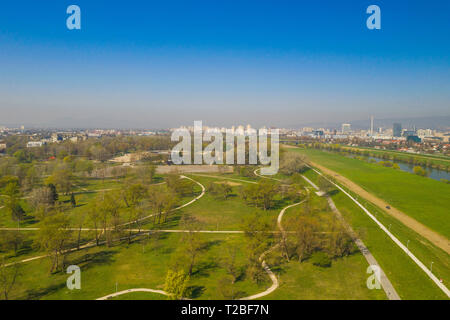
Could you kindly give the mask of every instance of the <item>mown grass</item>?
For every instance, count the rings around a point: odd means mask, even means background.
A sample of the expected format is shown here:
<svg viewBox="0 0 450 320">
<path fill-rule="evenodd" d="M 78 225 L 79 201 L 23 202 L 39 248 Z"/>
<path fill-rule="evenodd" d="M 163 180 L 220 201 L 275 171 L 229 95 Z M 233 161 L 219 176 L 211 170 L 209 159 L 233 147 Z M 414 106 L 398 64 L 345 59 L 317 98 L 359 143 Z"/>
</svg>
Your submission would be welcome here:
<svg viewBox="0 0 450 320">
<path fill-rule="evenodd" d="M 353 181 L 368 191 L 379 197 L 415 219 L 446 237 L 450 239 L 450 221 L 449 217 L 450 199 L 450 185 L 428 178 L 366 162 L 356 159 L 341 156 L 341 155 L 318 150 L 304 149 L 288 149 L 305 154 L 313 161 L 339 173 Z"/>
<path fill-rule="evenodd" d="M 168 268 L 172 263 L 178 249 L 182 244 L 182 235 L 176 234 L 159 234 L 155 237 L 148 239 L 144 236 L 130 245 L 122 244 L 108 248 L 101 246 L 77 252 L 70 255 L 68 263 L 78 265 L 81 269 L 81 290 L 69 290 L 66 286 L 67 274 L 60 272 L 49 275 L 49 259 L 42 259 L 21 265 L 21 274 L 19 278 L 18 287 L 11 298 L 21 299 L 95 299 L 115 292 L 117 283 L 118 291 L 134 288 L 142 288 L 163 289 L 166 275 Z M 207 243 L 207 250 L 200 255 L 192 276 L 188 284 L 191 298 L 202 299 L 220 298 L 218 281 L 225 273 L 219 258 L 229 244 L 243 242 L 242 235 L 201 235 Z M 243 295 L 253 294 L 266 288 L 268 283 L 262 283 L 258 285 L 243 276 L 236 284 L 236 288 Z M 244 250 L 240 250 L 237 257 L 238 265 L 243 266 L 245 262 L 245 255 Z M 158 299 L 166 299 L 163 295 Z"/>
<path fill-rule="evenodd" d="M 167 270 L 176 261 L 183 244 L 181 234 L 165 233 L 157 233 L 153 236 L 140 236 L 131 244 L 124 242 L 115 244 L 109 248 L 103 245 L 68 254 L 68 264 L 75 264 L 81 267 L 82 290 L 70 290 L 66 288 L 66 281 L 69 275 L 61 271 L 49 275 L 50 259 L 45 258 L 22 264 L 17 286 L 11 295 L 11 299 L 95 299 L 115 292 L 117 283 L 117 291 L 135 288 L 163 289 Z M 306 262 L 299 264 L 295 261 L 272 268 L 280 276 L 281 286 L 270 298 L 277 299 L 384 299 L 384 292 L 368 290 L 365 285 L 367 263 L 359 252 L 347 258 L 335 260 L 330 268 L 323 270 Z M 207 243 L 205 251 L 201 253 L 189 283 L 190 297 L 194 299 L 223 299 L 219 282 L 226 274 L 222 261 L 227 248 L 238 245 L 237 262 L 242 270 L 242 275 L 236 283 L 235 288 L 240 297 L 254 294 L 266 290 L 271 284 L 268 276 L 261 284 L 256 284 L 245 276 L 245 266 L 247 262 L 246 241 L 243 234 L 201 234 L 202 239 Z M 157 228 L 181 228 L 179 222 L 182 214 L 194 216 L 199 220 L 203 228 L 209 230 L 240 230 L 244 219 L 254 214 L 260 214 L 275 230 L 277 213 L 289 202 L 279 199 L 276 208 L 266 211 L 249 206 L 238 196 L 240 185 L 233 185 L 233 196 L 226 200 L 218 200 L 207 193 L 193 204 L 174 213 L 171 220 Z M 79 207 L 71 210 L 70 215 L 76 215 L 84 209 L 87 203 L 95 200 L 95 193 L 83 193 L 76 196 Z M 42 254 L 33 246 L 14 256 L 9 253 L 1 253 L 10 262 Z M 122 296 L 117 299 L 165 299 L 165 296 L 146 293 L 134 293 Z M 315 213 L 325 217 L 330 214 L 323 204 L 323 199 L 314 196 L 313 206 L 318 207 L 320 212 Z M 191 176 L 206 186 L 211 181 L 221 181 L 213 178 Z M 298 216 L 295 208 L 286 213 L 286 223 Z M 181 200 L 184 204 L 200 193 L 200 187 L 195 184 L 195 194 Z M 93 240 L 92 232 L 83 232 L 83 241 Z M 236 175 L 225 174 L 224 177 L 232 176 L 238 179 L 247 179 Z M 96 183 L 87 187 L 92 189 L 101 187 Z M 27 236 L 30 243 L 34 236 L 31 231 Z M 144 228 L 155 228 L 150 221 Z"/>
<path fill-rule="evenodd" d="M 375 257 L 402 299 L 446 299 L 445 295 L 436 285 L 364 212 L 350 199 L 343 192 L 335 192 L 332 197 L 337 207 L 346 219 L 361 236 L 364 243 Z M 433 260 L 433 273 L 446 283 L 450 276 L 450 260 L 448 254 L 425 239 L 382 210 L 365 200 L 359 197 L 358 201 L 368 209 L 384 225 L 404 244 L 409 240 L 409 248 L 414 255 L 429 267 Z M 309 170 L 304 174 L 315 183 L 319 177 L 314 171 Z M 356 197 L 352 192 L 344 188 L 349 193 Z"/>
<path fill-rule="evenodd" d="M 362 255 L 359 253 L 349 256 L 333 260 L 331 267 L 325 268 L 314 266 L 310 261 L 304 261 L 300 263 L 296 260 L 292 260 L 281 267 L 274 270 L 279 276 L 280 287 L 271 294 L 263 298 L 264 299 L 327 300 L 331 299 L 346 300 L 379 300 L 386 299 L 385 291 L 375 289 L 371 290 L 367 288 L 366 282 L 369 275 L 365 272 L 368 266 Z"/>
</svg>

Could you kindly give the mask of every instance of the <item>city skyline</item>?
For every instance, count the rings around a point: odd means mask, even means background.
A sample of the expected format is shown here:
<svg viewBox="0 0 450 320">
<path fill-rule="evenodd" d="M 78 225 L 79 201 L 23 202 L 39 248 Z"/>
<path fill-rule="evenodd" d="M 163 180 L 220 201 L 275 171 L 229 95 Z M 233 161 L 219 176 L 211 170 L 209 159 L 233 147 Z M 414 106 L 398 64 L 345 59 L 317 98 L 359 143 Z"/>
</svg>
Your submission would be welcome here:
<svg viewBox="0 0 450 320">
<path fill-rule="evenodd" d="M 222 125 L 249 123 L 256 127 L 263 126 L 289 127 L 316 122 L 349 122 L 367 119 L 371 114 L 377 119 L 386 118 L 448 116 L 450 101 L 450 52 L 449 48 L 450 28 L 446 13 L 450 7 L 448 3 L 436 1 L 424 3 L 401 1 L 394 3 L 379 0 L 383 20 L 381 30 L 367 30 L 366 23 L 368 2 L 363 1 L 359 4 L 322 2 L 305 4 L 256 2 L 217 4 L 205 2 L 162 4 L 139 4 L 140 10 L 104 1 L 78 1 L 82 14 L 82 30 L 68 30 L 65 24 L 66 4 L 42 4 L 21 1 L 4 5 L 0 18 L 0 97 L 1 125 L 20 125 L 40 127 L 78 127 L 161 128 L 174 127 L 200 119 L 207 123 Z M 25 3 L 29 11 L 21 10 Z"/>
</svg>

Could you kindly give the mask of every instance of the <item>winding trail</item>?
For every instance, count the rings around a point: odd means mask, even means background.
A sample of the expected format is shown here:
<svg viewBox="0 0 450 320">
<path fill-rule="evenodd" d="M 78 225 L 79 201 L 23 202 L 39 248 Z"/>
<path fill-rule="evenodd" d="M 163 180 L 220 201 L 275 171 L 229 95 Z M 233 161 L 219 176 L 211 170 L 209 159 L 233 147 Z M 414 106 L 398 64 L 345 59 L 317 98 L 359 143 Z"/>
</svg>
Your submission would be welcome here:
<svg viewBox="0 0 450 320">
<path fill-rule="evenodd" d="M 370 266 L 374 265 L 377 266 L 380 271 L 378 280 L 383 288 L 385 292 L 387 297 L 391 300 L 401 300 L 398 294 L 382 269 L 374 257 L 369 250 L 364 244 L 360 238 L 358 238 L 356 234 L 349 224 L 345 220 L 332 199 L 329 195 L 326 195 L 327 200 L 330 207 L 337 217 L 345 227 L 347 231 L 363 255 Z M 308 183 L 316 190 L 320 193 L 320 188 L 304 175 L 301 175 L 304 180 Z M 260 169 L 255 169 L 254 174 L 260 177 L 278 181 L 282 181 L 281 180 L 269 177 L 262 176 L 256 172 Z M 282 212 L 278 218 L 278 226 L 283 233 L 284 231 L 281 225 Z"/>
<path fill-rule="evenodd" d="M 203 197 L 206 191 L 206 188 L 199 182 L 189 177 L 180 174 L 180 178 L 185 179 L 191 180 L 192 181 L 200 186 L 202 190 L 201 194 L 192 200 L 187 203 L 173 209 L 170 211 L 174 211 L 179 210 L 193 203 Z M 122 224 L 119 226 L 124 226 L 128 225 L 145 220 L 158 214 L 151 214 L 149 215 L 139 219 Z M 164 215 L 165 212 L 160 213 Z"/>
<path fill-rule="evenodd" d="M 271 279 L 272 283 L 271 287 L 262 292 L 246 297 L 239 299 L 242 300 L 252 300 L 260 298 L 265 296 L 273 292 L 279 287 L 279 283 L 278 279 L 267 264 L 264 259 L 265 256 L 272 251 L 280 246 L 278 242 L 277 244 L 273 246 L 263 253 L 259 258 L 261 262 L 262 266 Z M 294 204 L 292 204 L 287 206 L 282 209 L 279 214 L 277 220 L 277 225 L 284 238 L 285 232 L 281 222 L 283 217 L 286 210 L 290 208 L 298 205 L 304 202 L 305 200 Z"/>
<path fill-rule="evenodd" d="M 246 297 L 239 299 L 242 300 L 252 300 L 260 298 L 269 294 L 276 290 L 279 286 L 279 282 L 276 276 L 265 261 L 264 257 L 279 246 L 279 244 L 276 244 L 260 255 L 259 259 L 264 270 L 265 270 L 272 282 L 272 284 L 269 288 L 262 292 Z M 141 288 L 134 289 L 125 290 L 98 298 L 97 300 L 106 300 L 110 298 L 129 293 L 134 292 L 147 292 L 158 293 L 164 295 L 169 295 L 167 292 L 160 290 Z M 282 226 L 282 219 L 286 210 L 290 208 L 298 205 L 304 202 L 305 200 L 301 201 L 301 202 L 289 205 L 282 209 L 279 214 L 277 220 L 277 225 L 281 233 L 285 233 L 284 229 Z M 197 232 L 218 233 L 245 233 L 242 231 L 199 231 Z M 170 232 L 189 232 L 189 230 L 170 230 Z"/>
<path fill-rule="evenodd" d="M 129 289 L 121 291 L 111 294 L 95 299 L 98 300 L 107 300 L 111 298 L 126 294 L 134 292 L 148 292 L 155 293 L 167 296 L 170 294 L 162 290 L 149 289 L 145 288 L 136 288 L 134 289 Z"/>
</svg>

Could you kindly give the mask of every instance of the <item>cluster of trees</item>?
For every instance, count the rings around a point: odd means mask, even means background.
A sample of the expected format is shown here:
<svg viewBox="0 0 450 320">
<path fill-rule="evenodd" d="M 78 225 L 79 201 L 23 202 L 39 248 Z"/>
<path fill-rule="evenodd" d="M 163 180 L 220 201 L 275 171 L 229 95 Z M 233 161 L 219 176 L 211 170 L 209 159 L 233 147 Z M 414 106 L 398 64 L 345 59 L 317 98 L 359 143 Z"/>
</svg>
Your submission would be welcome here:
<svg viewBox="0 0 450 320">
<path fill-rule="evenodd" d="M 400 169 L 400 166 L 396 163 L 389 161 L 379 161 L 378 164 L 383 166 L 386 167 L 390 167 L 396 169 Z M 364 158 L 363 160 L 365 160 Z"/>
<path fill-rule="evenodd" d="M 14 176 L 5 176 L 0 179 L 0 185 L 1 193 L 3 197 L 3 204 L 6 210 L 9 214 L 13 220 L 19 223 L 23 220 L 25 216 L 25 212 L 20 202 L 21 196 L 21 192 L 18 178 Z"/>
<path fill-rule="evenodd" d="M 187 231 L 183 233 L 176 251 L 172 258 L 172 260 L 167 273 L 165 285 L 165 291 L 170 294 L 169 299 L 179 299 L 192 295 L 187 286 L 189 280 L 196 270 L 200 256 L 207 248 L 208 242 L 204 240 L 201 234 L 196 231 L 201 230 L 201 223 L 195 218 L 184 214 L 181 219 L 182 228 Z"/>
<path fill-rule="evenodd" d="M 75 143 L 68 140 L 58 143 L 51 143 L 35 148 L 26 148 L 26 145 L 29 140 L 28 136 L 10 136 L 6 137 L 7 151 L 8 154 L 15 157 L 19 162 L 31 162 L 34 160 L 45 160 L 51 157 L 55 157 L 62 159 L 67 156 L 71 156 L 84 157 L 92 160 L 105 161 L 115 155 L 123 153 L 154 150 L 166 150 L 171 148 L 174 144 L 170 140 L 170 136 L 116 136 L 114 137 L 106 136 L 94 139 L 89 139 Z"/>
<path fill-rule="evenodd" d="M 287 234 L 280 246 L 283 250 L 283 256 L 288 260 L 295 258 L 300 262 L 313 257 L 312 262 L 321 266 L 327 266 L 331 265 L 331 259 L 345 256 L 350 254 L 355 251 L 355 246 L 351 237 L 341 222 L 336 219 L 332 219 L 328 225 L 328 229 L 324 231 L 323 223 L 313 216 L 308 215 L 304 215 L 293 224 L 292 233 Z M 316 259 L 323 262 L 315 263 Z M 325 262 L 329 260 L 329 263 Z"/>
<path fill-rule="evenodd" d="M 210 182 L 207 188 L 208 192 L 212 195 L 217 199 L 219 199 L 226 200 L 232 193 L 232 187 L 226 182 Z"/>
<path fill-rule="evenodd" d="M 279 184 L 271 180 L 267 179 L 262 179 L 256 183 L 252 184 L 248 184 L 241 188 L 241 192 L 240 193 L 243 200 L 248 204 L 262 209 L 267 210 L 271 208 L 275 205 L 275 198 L 279 190 Z"/>
<path fill-rule="evenodd" d="M 280 168 L 280 172 L 286 175 L 290 176 L 296 173 L 302 173 L 306 171 L 308 169 L 306 157 L 302 155 L 297 153 L 289 152 L 290 153 L 283 152 L 281 155 Z"/>
</svg>

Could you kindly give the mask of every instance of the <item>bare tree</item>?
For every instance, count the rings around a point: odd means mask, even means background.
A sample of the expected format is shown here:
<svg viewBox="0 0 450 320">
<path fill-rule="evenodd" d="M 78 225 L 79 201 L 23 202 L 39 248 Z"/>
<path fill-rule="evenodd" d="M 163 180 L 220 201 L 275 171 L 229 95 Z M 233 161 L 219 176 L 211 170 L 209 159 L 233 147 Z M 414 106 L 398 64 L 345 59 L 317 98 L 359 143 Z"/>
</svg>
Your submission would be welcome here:
<svg viewBox="0 0 450 320">
<path fill-rule="evenodd" d="M 1 293 L 4 299 L 8 300 L 10 294 L 16 283 L 16 281 L 19 275 L 20 265 L 17 263 L 10 266 L 8 266 L 3 262 L 5 261 L 1 261 L 0 264 L 0 287 Z"/>
</svg>

